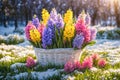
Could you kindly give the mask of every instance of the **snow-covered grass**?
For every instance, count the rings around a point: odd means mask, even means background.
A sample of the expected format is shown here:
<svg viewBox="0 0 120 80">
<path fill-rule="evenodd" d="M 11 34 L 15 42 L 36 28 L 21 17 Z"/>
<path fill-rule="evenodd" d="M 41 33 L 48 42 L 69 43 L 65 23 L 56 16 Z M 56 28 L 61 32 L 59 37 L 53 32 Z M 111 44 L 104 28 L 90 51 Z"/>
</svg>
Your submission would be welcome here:
<svg viewBox="0 0 120 80">
<path fill-rule="evenodd" d="M 24 25 L 20 25 L 15 31 L 15 27 L 13 26 L 8 26 L 6 29 L 4 26 L 0 25 L 0 35 L 4 35 L 15 34 L 16 33 L 21 35 L 24 34 L 24 30 L 25 26 Z"/>
<path fill-rule="evenodd" d="M 17 34 L 10 34 L 7 36 L 0 35 L 0 45 L 1 43 L 10 44 L 16 44 L 23 43 L 24 42 L 24 38 L 21 36 Z"/>
<path fill-rule="evenodd" d="M 9 80 L 75 80 L 73 79 L 78 80 L 120 80 L 120 59 L 120 40 L 113 40 L 101 39 L 97 39 L 96 42 L 97 42 L 94 46 L 86 47 L 86 49 L 83 54 L 81 60 L 83 60 L 85 56 L 92 55 L 93 53 L 97 53 L 99 54 L 101 58 L 105 58 L 107 60 L 107 64 L 104 68 L 100 68 L 95 66 L 93 66 L 93 68 L 83 71 L 83 72 L 77 70 L 73 71 L 75 72 L 69 73 L 64 72 L 63 67 L 63 66 L 50 65 L 44 66 L 39 65 L 41 64 L 36 64 L 36 66 L 32 68 L 30 68 L 26 67 L 26 58 L 29 56 L 33 57 L 36 61 L 35 53 L 32 46 L 31 46 L 28 44 L 30 43 L 25 40 L 25 42 L 17 45 L 9 45 L 1 44 L 0 47 L 0 80 L 4 79 Z M 101 28 L 97 27 L 98 29 L 98 33 L 102 34 L 110 31 L 110 32 L 115 31 L 114 33 L 116 33 L 120 34 L 119 32 L 120 32 L 118 28 L 108 27 L 110 28 L 103 27 Z M 0 35 L 9 34 L 9 33 L 13 34 L 14 32 L 11 26 L 10 28 L 6 29 L 5 27 L 5 31 L 0 29 Z M 26 39 L 25 38 L 24 34 L 20 35 Z M 3 39 L 3 40 L 5 39 L 2 35 L 1 40 Z M 105 38 L 105 35 L 102 36 Z M 20 31 L 18 28 L 18 32 Z M 114 35 L 116 34 L 111 34 Z M 4 29 L 3 27 L 2 29 Z M 23 27 L 22 29 L 24 29 Z M 9 30 L 10 29 L 12 30 Z M 103 33 L 102 32 L 103 30 Z"/>
<path fill-rule="evenodd" d="M 112 27 L 98 27 L 97 30 L 98 30 L 97 37 L 99 39 L 120 39 L 120 28 Z"/>
<path fill-rule="evenodd" d="M 84 80 L 89 78 L 90 80 L 97 79 L 107 78 L 105 80 L 116 78 L 118 79 L 120 78 L 116 76 L 120 76 L 119 72 L 118 72 L 120 68 L 120 62 L 119 60 L 116 64 L 116 59 L 119 59 L 120 57 L 120 46 L 117 42 L 119 41 L 114 41 L 112 42 L 111 41 L 107 40 L 108 41 L 98 41 L 97 44 L 92 47 L 87 47 L 84 53 L 83 54 L 81 59 L 84 59 L 85 56 L 90 55 L 94 53 L 96 53 L 100 54 L 100 57 L 103 57 L 107 59 L 108 63 L 104 68 L 94 67 L 89 70 L 84 71 L 86 72 L 75 71 L 72 73 L 68 74 L 64 72 L 63 67 L 64 66 L 58 66 L 52 65 L 42 66 L 39 64 L 32 68 L 27 68 L 26 65 L 26 57 L 28 56 L 32 56 L 35 60 L 35 54 L 32 46 L 27 46 L 25 47 L 13 45 L 6 45 L 4 44 L 0 45 L 0 79 L 15 79 L 19 80 L 22 79 L 29 80 L 27 79 L 45 80 L 59 80 L 74 79 L 74 78 L 79 80 L 80 79 Z M 110 74 L 103 74 L 101 74 L 107 72 Z M 110 44 L 109 45 L 110 41 L 112 43 Z M 102 47 L 102 46 L 106 46 L 107 47 Z M 101 46 L 100 44 L 101 42 Z M 100 76 L 102 75 L 102 77 Z M 117 46 L 114 46 L 115 45 Z"/>
</svg>

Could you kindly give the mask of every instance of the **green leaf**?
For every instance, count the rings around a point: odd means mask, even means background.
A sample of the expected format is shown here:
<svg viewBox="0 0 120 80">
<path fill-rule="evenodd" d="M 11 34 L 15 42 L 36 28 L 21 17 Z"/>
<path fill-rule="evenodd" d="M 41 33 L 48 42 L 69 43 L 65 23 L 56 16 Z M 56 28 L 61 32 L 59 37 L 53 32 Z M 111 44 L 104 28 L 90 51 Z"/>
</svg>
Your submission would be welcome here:
<svg viewBox="0 0 120 80">
<path fill-rule="evenodd" d="M 97 43 L 96 42 L 96 41 L 91 41 L 86 44 L 92 46 Z"/>
<path fill-rule="evenodd" d="M 90 41 L 90 42 L 83 44 L 82 49 L 83 49 L 87 46 L 89 45 L 92 46 L 97 42 L 95 41 Z"/>
</svg>

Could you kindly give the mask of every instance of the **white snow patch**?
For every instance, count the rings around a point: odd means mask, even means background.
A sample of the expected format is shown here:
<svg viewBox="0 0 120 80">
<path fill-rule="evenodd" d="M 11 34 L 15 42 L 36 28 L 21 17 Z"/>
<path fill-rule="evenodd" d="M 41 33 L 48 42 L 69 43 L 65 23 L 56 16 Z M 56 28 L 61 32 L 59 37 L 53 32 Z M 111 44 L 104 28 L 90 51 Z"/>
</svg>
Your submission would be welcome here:
<svg viewBox="0 0 120 80">
<path fill-rule="evenodd" d="M 1 57 L 0 62 L 7 62 L 8 60 L 8 62 L 13 60 L 14 59 L 16 58 L 10 56 L 6 56 L 2 58 Z"/>
<path fill-rule="evenodd" d="M 54 75 L 58 75 L 61 70 L 62 72 L 62 69 L 57 70 L 51 69 L 46 70 L 48 71 L 40 72 L 34 72 L 36 71 L 32 72 L 31 73 L 31 77 L 35 79 L 36 78 L 39 80 L 44 80 L 44 78 L 46 78 L 50 77 Z M 14 79 L 15 77 L 16 80 L 20 80 L 22 78 L 27 78 L 28 74 L 27 72 L 23 72 L 25 73 L 21 73 L 11 77 Z"/>
<path fill-rule="evenodd" d="M 0 34 L 2 35 L 6 34 L 10 34 L 13 33 L 14 29 L 14 27 L 8 27 L 6 28 L 2 26 L 0 26 Z"/>
<path fill-rule="evenodd" d="M 21 80 L 21 77 L 23 79 L 27 77 L 28 75 L 28 73 L 26 72 L 18 74 L 17 74 L 11 78 L 18 80 Z"/>
<path fill-rule="evenodd" d="M 97 72 L 99 69 L 95 67 L 92 67 L 90 70 L 93 72 Z"/>
<path fill-rule="evenodd" d="M 20 67 L 25 66 L 25 63 L 14 63 L 16 64 L 12 64 L 10 67 L 10 69 L 15 70 L 16 70 L 17 67 Z"/>
</svg>

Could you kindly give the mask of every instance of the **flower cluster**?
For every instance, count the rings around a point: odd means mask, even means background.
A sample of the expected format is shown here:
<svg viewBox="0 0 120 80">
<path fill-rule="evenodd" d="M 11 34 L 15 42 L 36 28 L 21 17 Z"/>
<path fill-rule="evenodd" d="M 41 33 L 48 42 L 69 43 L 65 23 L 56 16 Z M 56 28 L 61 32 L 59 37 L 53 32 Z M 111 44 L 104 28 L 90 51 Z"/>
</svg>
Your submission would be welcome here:
<svg viewBox="0 0 120 80">
<path fill-rule="evenodd" d="M 51 33 L 52 35 L 52 30 L 48 27 L 46 27 L 43 32 L 43 36 L 42 39 L 43 45 L 42 43 L 43 48 L 47 48 L 46 47 L 51 45 L 52 43 L 52 37 Z"/>
<path fill-rule="evenodd" d="M 105 67 L 106 63 L 107 63 L 105 59 L 101 58 L 100 58 L 98 54 L 93 54 L 93 55 L 85 57 L 85 58 L 81 64 L 80 61 L 71 62 L 67 62 L 64 66 L 64 71 L 68 73 L 71 72 L 75 71 L 73 70 L 77 70 L 84 71 L 86 69 L 90 69 L 94 66 L 96 66 L 101 67 L 99 68 Z M 95 62 L 98 64 L 93 63 Z"/>
<path fill-rule="evenodd" d="M 35 66 L 36 64 L 36 63 L 32 57 L 28 56 L 27 60 L 26 61 L 26 66 L 30 68 Z"/>
<path fill-rule="evenodd" d="M 73 13 L 71 9 L 70 9 L 65 13 L 64 18 L 64 20 L 65 24 L 70 23 L 70 24 L 73 23 Z"/>
<path fill-rule="evenodd" d="M 66 41 L 71 41 L 73 38 L 75 34 L 75 27 L 74 26 L 70 24 L 66 24 L 65 27 L 63 35 L 63 40 Z"/>
<path fill-rule="evenodd" d="M 45 9 L 42 10 L 42 21 L 40 22 L 38 17 L 35 14 L 32 21 L 33 22 L 29 22 L 26 27 L 25 29 L 25 33 L 28 40 L 36 47 L 48 49 L 51 48 L 73 48 L 71 47 L 78 49 L 82 49 L 89 44 L 95 39 L 96 35 L 96 29 L 92 28 L 90 28 L 90 24 L 91 20 L 90 16 L 87 12 L 87 15 L 83 10 L 77 19 L 78 20 L 73 20 L 73 11 L 71 9 L 67 10 L 67 11 L 62 18 L 61 14 L 57 13 L 56 9 L 54 7 L 50 13 Z"/>
<path fill-rule="evenodd" d="M 45 9 L 43 9 L 42 12 L 42 20 L 44 21 L 42 21 L 44 25 L 46 25 L 48 20 L 50 16 L 48 11 Z"/>
<path fill-rule="evenodd" d="M 31 29 L 30 32 L 30 36 L 31 40 L 35 43 L 38 42 L 38 44 L 41 40 L 41 36 L 38 30 L 36 29 Z"/>
</svg>

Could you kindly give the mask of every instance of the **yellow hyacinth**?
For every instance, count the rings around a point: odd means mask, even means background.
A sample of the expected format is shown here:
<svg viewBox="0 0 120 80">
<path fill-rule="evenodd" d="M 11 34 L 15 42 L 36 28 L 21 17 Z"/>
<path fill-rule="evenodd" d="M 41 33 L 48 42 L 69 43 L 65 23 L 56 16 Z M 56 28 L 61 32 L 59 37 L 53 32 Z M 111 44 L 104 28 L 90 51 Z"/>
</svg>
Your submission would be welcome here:
<svg viewBox="0 0 120 80">
<path fill-rule="evenodd" d="M 45 25 L 46 25 L 48 20 L 50 16 L 49 12 L 45 9 L 43 9 L 42 12 L 42 21 L 43 19 L 42 23 Z"/>
<path fill-rule="evenodd" d="M 75 28 L 73 24 L 66 24 L 65 29 L 63 35 L 63 40 L 65 41 L 69 40 L 67 41 L 72 41 L 70 40 L 74 37 L 75 33 Z"/>
<path fill-rule="evenodd" d="M 73 11 L 71 9 L 67 10 L 67 11 L 64 15 L 64 20 L 65 24 L 69 23 L 73 23 Z"/>
<path fill-rule="evenodd" d="M 30 38 L 32 42 L 37 43 L 41 41 L 41 36 L 38 30 L 36 29 L 31 29 L 30 32 Z"/>
</svg>

